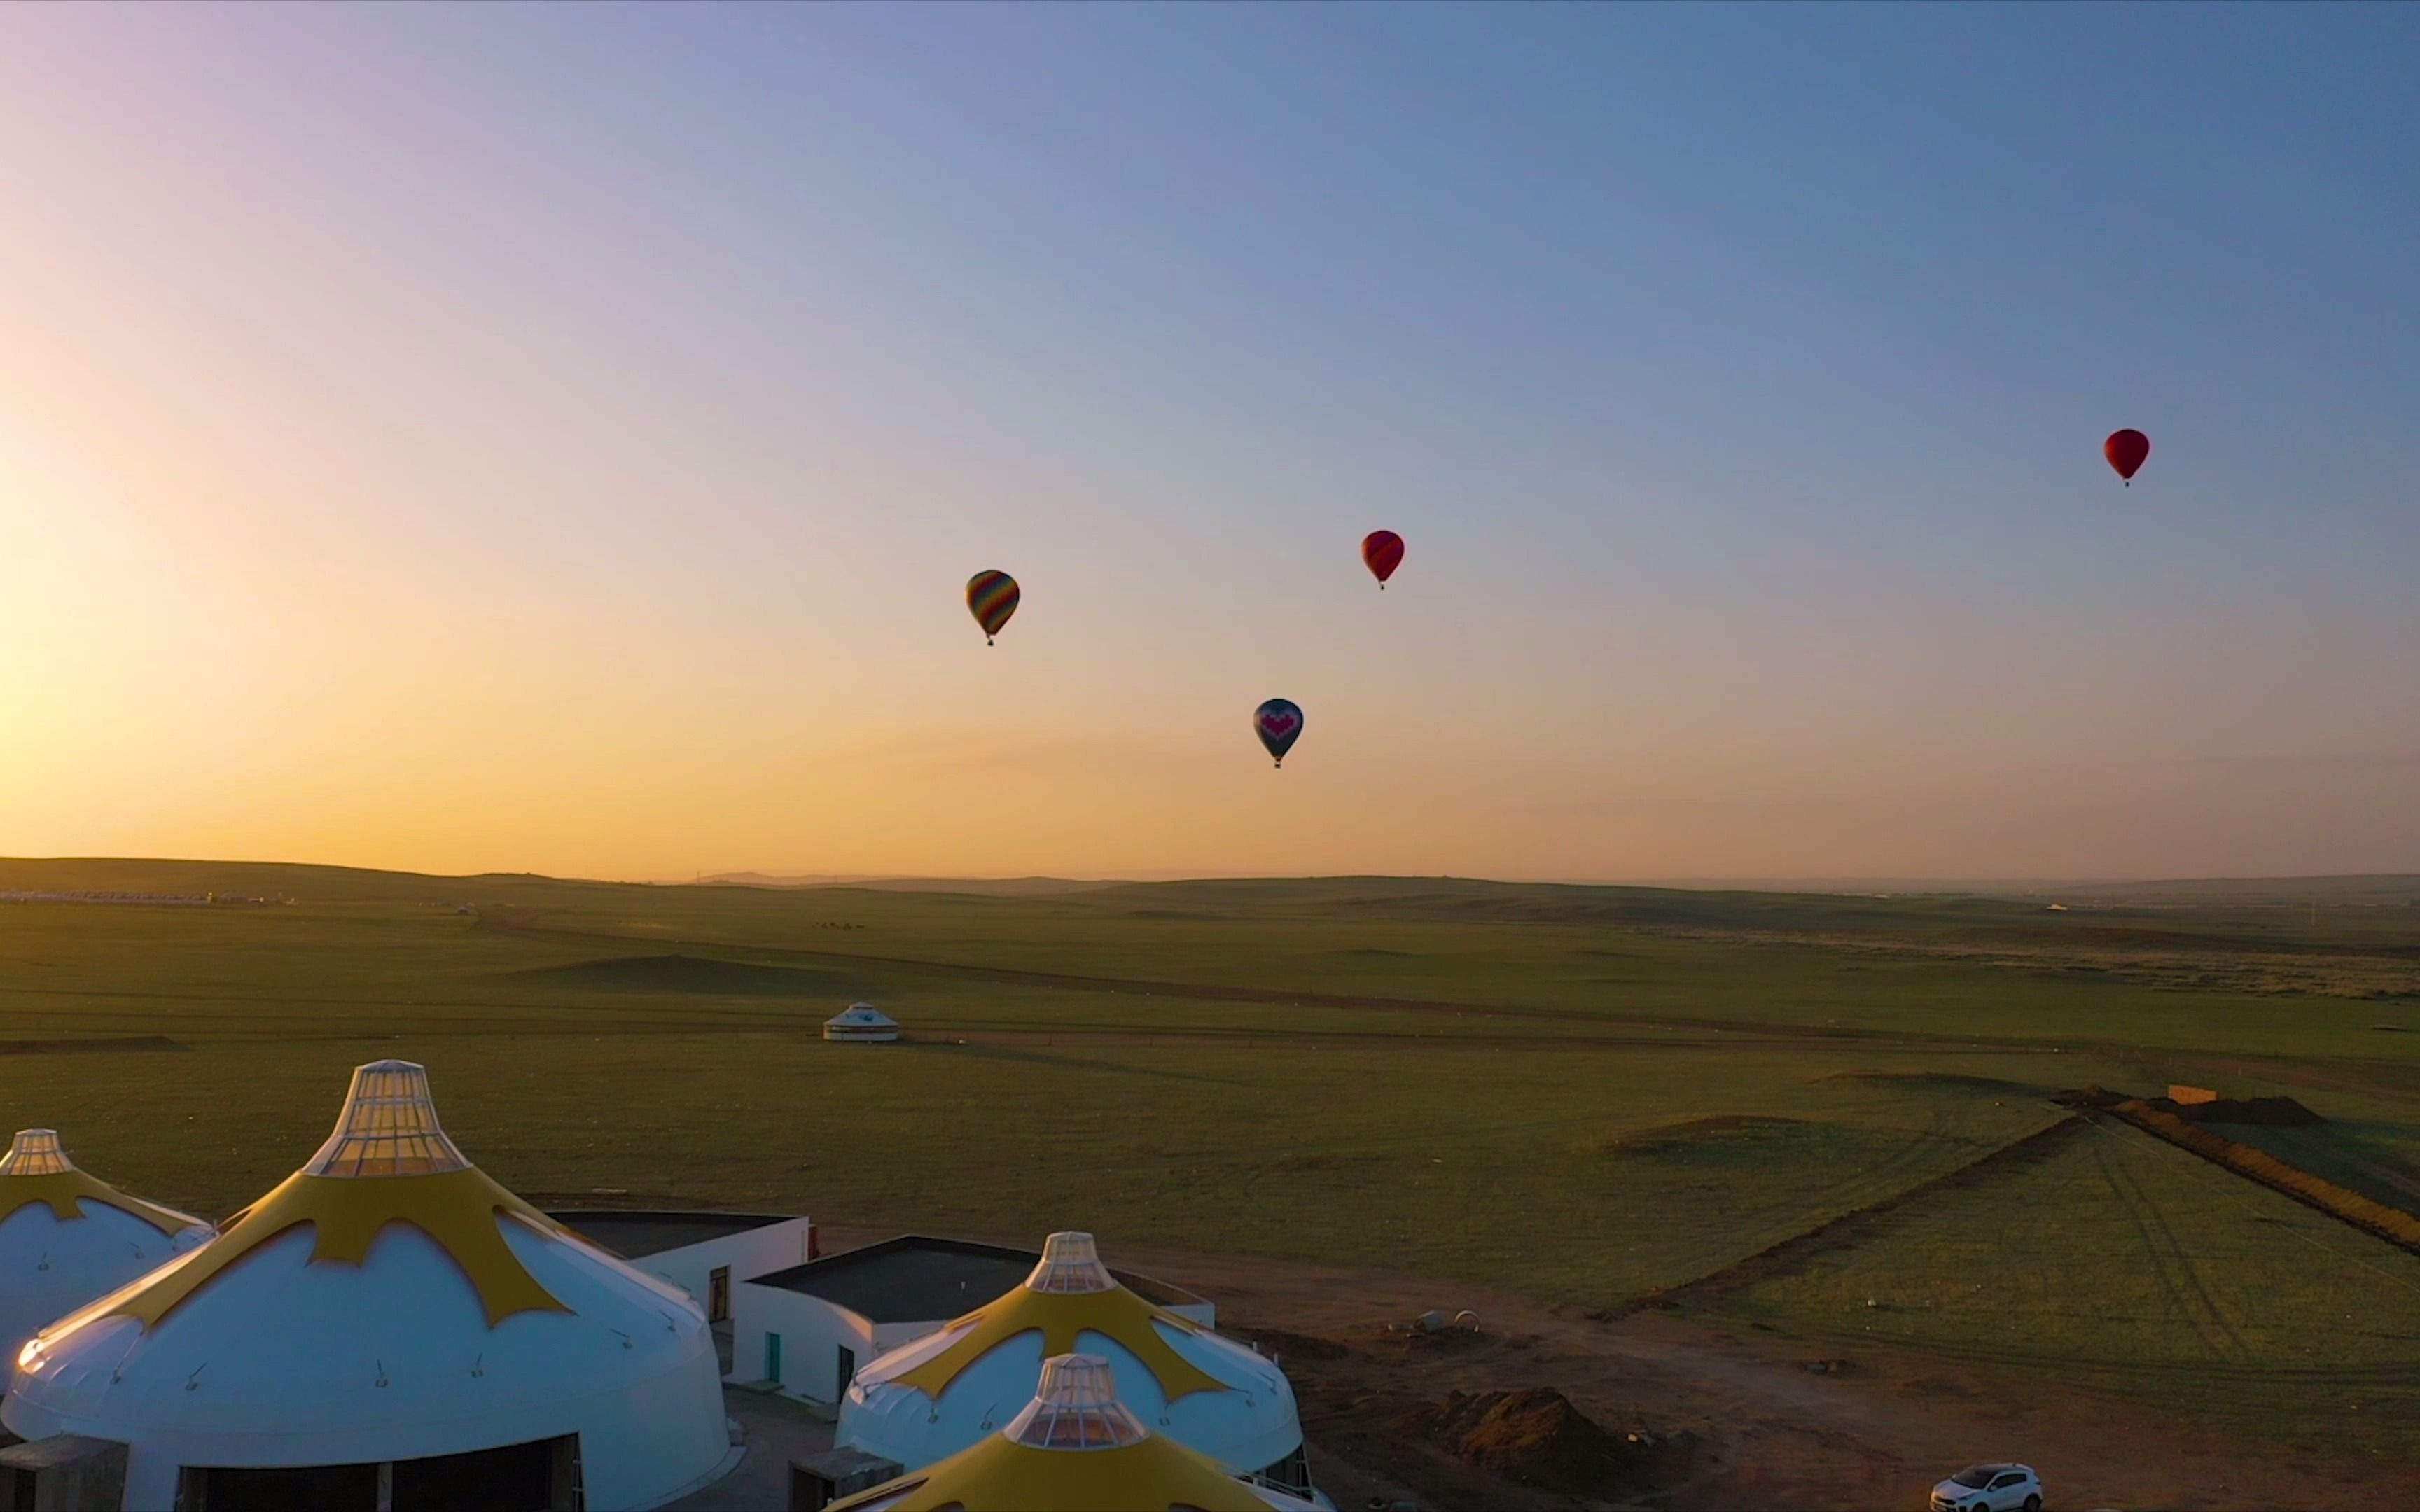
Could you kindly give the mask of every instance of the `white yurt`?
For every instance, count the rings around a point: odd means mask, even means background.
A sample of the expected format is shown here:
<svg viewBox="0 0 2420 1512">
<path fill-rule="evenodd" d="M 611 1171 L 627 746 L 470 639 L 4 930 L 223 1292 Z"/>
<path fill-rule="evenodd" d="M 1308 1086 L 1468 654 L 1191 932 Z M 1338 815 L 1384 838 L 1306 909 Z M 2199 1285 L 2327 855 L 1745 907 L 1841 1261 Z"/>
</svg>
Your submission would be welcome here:
<svg viewBox="0 0 2420 1512">
<path fill-rule="evenodd" d="M 304 1167 L 230 1221 L 220 1237 L 43 1329 L 21 1350 L 0 1420 L 27 1440 L 76 1433 L 129 1444 L 123 1507 L 130 1512 L 194 1505 L 313 1506 L 316 1512 L 405 1512 L 485 1504 L 623 1509 L 652 1507 L 712 1480 L 733 1461 L 713 1341 L 694 1302 L 556 1226 L 471 1165 L 440 1127 L 422 1066 L 394 1059 L 358 1067 L 334 1132 Z"/>
<path fill-rule="evenodd" d="M 1236 1478 L 1209 1458 L 1152 1431 L 1138 1414 L 1119 1400 L 1114 1368 L 1100 1356 L 1070 1354 L 1043 1361 L 1035 1395 L 1003 1427 L 941 1461 L 841 1501 L 830 1512 L 1318 1512 L 1318 1504 Z"/>
<path fill-rule="evenodd" d="M 125 1284 L 211 1237 L 213 1229 L 201 1218 L 127 1196 L 78 1168 L 66 1153 L 54 1130 L 20 1130 L 0 1164 L 0 1340 L 11 1359 L 39 1327 Z"/>
<path fill-rule="evenodd" d="M 891 1042 L 899 1040 L 900 1027 L 897 1022 L 870 1003 L 859 1002 L 824 1023 L 823 1037 L 828 1041 L 871 1042 Z"/>
<path fill-rule="evenodd" d="M 1046 1358 L 1078 1351 L 1107 1359 L 1116 1373 L 1124 1403 L 1152 1429 L 1213 1458 L 1233 1474 L 1253 1473 L 1309 1494 L 1301 1428 L 1291 1385 L 1276 1365 L 1257 1352 L 1147 1302 L 1116 1282 L 1099 1259 L 1092 1235 L 1068 1231 L 1048 1236 L 1042 1258 L 1023 1284 L 977 1310 L 860 1368 L 842 1403 L 836 1442 L 917 1469 L 968 1448 L 1000 1429 L 1001 1414 L 1032 1398 Z"/>
</svg>

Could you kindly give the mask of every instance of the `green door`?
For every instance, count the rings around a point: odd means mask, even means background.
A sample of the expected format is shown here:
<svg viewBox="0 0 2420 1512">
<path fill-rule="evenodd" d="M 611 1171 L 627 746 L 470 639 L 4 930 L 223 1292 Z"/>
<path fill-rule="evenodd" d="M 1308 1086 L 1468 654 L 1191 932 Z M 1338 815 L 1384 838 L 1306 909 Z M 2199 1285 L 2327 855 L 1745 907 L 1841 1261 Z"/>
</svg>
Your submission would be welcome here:
<svg viewBox="0 0 2420 1512">
<path fill-rule="evenodd" d="M 765 1368 L 765 1379 L 776 1382 L 782 1381 L 782 1337 L 778 1333 L 769 1333 L 766 1335 Z"/>
</svg>

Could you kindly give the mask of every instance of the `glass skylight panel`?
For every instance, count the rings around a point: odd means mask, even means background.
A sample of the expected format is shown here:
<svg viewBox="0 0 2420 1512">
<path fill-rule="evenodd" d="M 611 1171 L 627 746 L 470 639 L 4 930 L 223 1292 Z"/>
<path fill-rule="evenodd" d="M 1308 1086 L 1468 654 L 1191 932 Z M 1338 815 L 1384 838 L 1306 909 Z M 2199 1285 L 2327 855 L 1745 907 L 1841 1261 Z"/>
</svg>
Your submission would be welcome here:
<svg viewBox="0 0 2420 1512">
<path fill-rule="evenodd" d="M 1010 1441 L 1032 1447 L 1060 1450 L 1107 1449 L 1136 1443 L 1150 1436 L 1141 1422 L 1116 1398 L 1113 1370 L 1106 1358 L 1071 1353 L 1044 1361 L 1035 1398 L 1002 1430 Z"/>
<path fill-rule="evenodd" d="M 1054 1232 L 1047 1238 L 1042 1257 L 1024 1284 L 1030 1290 L 1065 1294 L 1095 1293 L 1114 1289 L 1118 1285 L 1098 1258 L 1094 1238 L 1088 1232 Z"/>
<path fill-rule="evenodd" d="M 0 1175 L 42 1176 L 64 1174 L 76 1168 L 64 1150 L 56 1132 L 49 1129 L 28 1129 L 18 1132 L 8 1153 L 0 1158 Z"/>
<path fill-rule="evenodd" d="M 471 1165 L 443 1132 L 435 1112 L 425 1066 L 391 1058 L 357 1068 L 335 1129 L 303 1170 L 306 1174 L 337 1177 L 365 1177 L 430 1174 L 467 1168 Z"/>
</svg>

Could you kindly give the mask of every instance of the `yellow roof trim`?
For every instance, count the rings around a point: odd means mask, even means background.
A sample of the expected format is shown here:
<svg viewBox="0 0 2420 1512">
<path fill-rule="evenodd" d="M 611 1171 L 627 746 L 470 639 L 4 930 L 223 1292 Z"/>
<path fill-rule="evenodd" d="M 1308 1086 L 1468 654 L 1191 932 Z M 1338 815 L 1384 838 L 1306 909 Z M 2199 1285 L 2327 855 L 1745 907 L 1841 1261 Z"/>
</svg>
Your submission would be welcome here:
<svg viewBox="0 0 2420 1512">
<path fill-rule="evenodd" d="M 933 1358 L 890 1380 L 939 1398 L 959 1374 L 994 1348 L 1016 1335 L 1036 1331 L 1043 1333 L 1043 1358 L 1076 1352 L 1078 1334 L 1091 1332 L 1113 1340 L 1138 1358 L 1156 1379 L 1166 1400 L 1172 1402 L 1197 1392 L 1233 1389 L 1178 1354 L 1152 1325 L 1160 1320 L 1190 1334 L 1201 1332 L 1193 1321 L 1151 1304 L 1124 1287 L 1092 1293 L 1050 1293 L 1021 1286 L 949 1325 L 970 1330 Z"/>
<path fill-rule="evenodd" d="M 912 1483 L 913 1489 L 891 1512 L 934 1512 L 960 1504 L 969 1512 L 1162 1512 L 1176 1504 L 1210 1512 L 1271 1512 L 1271 1504 L 1201 1455 L 1156 1434 L 1124 1447 L 1086 1450 L 1049 1449 L 1021 1444 L 998 1434 L 921 1471 L 836 1503 L 830 1512 L 874 1504 Z"/>
<path fill-rule="evenodd" d="M 0 1220 L 34 1203 L 46 1204 L 60 1222 L 75 1221 L 85 1217 L 79 1204 L 82 1200 L 110 1207 L 147 1224 L 170 1238 L 189 1227 L 202 1226 L 203 1220 L 125 1194 L 84 1171 L 72 1168 L 41 1175 L 0 1175 Z"/>
<path fill-rule="evenodd" d="M 571 1311 L 535 1280 L 505 1243 L 497 1221 L 507 1213 L 551 1235 L 564 1236 L 562 1227 L 473 1166 L 441 1173 L 361 1179 L 296 1174 L 230 1220 L 221 1236 L 150 1286 L 132 1288 L 109 1315 L 134 1317 L 147 1327 L 156 1325 L 239 1259 L 296 1227 L 311 1225 L 316 1232 L 311 1263 L 363 1264 L 378 1233 L 397 1222 L 419 1228 L 451 1257 L 478 1293 L 490 1327 L 522 1311 Z"/>
</svg>

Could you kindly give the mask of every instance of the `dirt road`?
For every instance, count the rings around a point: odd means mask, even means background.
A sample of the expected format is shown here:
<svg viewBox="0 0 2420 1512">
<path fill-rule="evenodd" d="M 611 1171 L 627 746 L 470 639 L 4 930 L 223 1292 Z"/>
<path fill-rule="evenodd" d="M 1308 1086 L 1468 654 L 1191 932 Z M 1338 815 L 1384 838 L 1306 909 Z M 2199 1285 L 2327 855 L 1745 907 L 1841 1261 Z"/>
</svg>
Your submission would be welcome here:
<svg viewBox="0 0 2420 1512">
<path fill-rule="evenodd" d="M 2221 1437 L 2133 1402 L 2078 1388 L 2058 1390 L 1877 1349 L 1850 1355 L 1750 1327 L 1654 1310 L 1614 1319 L 1479 1288 L 1255 1258 L 1118 1247 L 1112 1262 L 1192 1288 L 1216 1301 L 1222 1330 L 1253 1338 L 1280 1357 L 1297 1390 L 1316 1476 L 1345 1512 L 1357 1512 L 1375 1498 L 1414 1500 L 1425 1512 L 1567 1512 L 1585 1507 L 1652 1507 L 1668 1512 L 1921 1508 L 1928 1487 L 1953 1469 L 1979 1458 L 2023 1459 L 2041 1471 L 2056 1509 L 2116 1508 L 2206 1512 L 2389 1512 L 2420 1504 L 2420 1469 L 2319 1463 L 2284 1447 Z M 1665 1459 L 1658 1485 L 1629 1488 L 1626 1500 L 1539 1490 L 1460 1462 L 1402 1420 L 1451 1393 L 1552 1386 L 1608 1430 L 1695 1445 Z M 1416 1342 L 1387 1335 L 1384 1324 L 1434 1308 L 1478 1312 L 1480 1333 Z M 827 1234 L 828 1248 L 867 1242 L 885 1234 L 842 1230 Z"/>
</svg>

